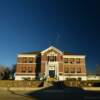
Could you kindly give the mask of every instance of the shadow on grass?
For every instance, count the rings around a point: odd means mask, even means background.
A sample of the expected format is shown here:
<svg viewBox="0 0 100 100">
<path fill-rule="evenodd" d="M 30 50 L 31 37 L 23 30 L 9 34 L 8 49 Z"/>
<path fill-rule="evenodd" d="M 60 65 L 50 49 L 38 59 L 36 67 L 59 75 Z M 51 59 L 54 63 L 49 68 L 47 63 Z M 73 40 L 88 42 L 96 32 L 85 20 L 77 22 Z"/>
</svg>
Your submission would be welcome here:
<svg viewBox="0 0 100 100">
<path fill-rule="evenodd" d="M 99 93 L 100 95 L 100 93 L 96 92 L 85 91 L 80 88 L 72 87 L 66 87 L 63 83 L 59 82 L 55 83 L 54 84 L 54 85 L 50 87 L 45 88 L 40 90 L 34 91 L 32 91 L 26 94 L 26 95 L 30 96 L 34 98 L 36 98 L 36 100 L 49 100 L 47 99 L 52 100 L 71 100 L 75 99 L 80 100 L 92 100 L 90 99 L 99 100 L 100 98 Z"/>
<path fill-rule="evenodd" d="M 10 90 L 8 91 L 11 92 L 13 94 L 23 96 L 27 96 L 34 99 L 35 98 L 37 100 L 49 100 L 47 99 L 52 100 L 74 100 L 72 99 L 79 100 L 100 100 L 100 92 L 97 92 L 85 91 L 80 88 L 72 87 L 67 87 L 61 82 L 57 82 L 52 84 L 54 85 L 52 86 L 38 90 L 25 93 L 24 95 L 17 94 L 14 92 Z"/>
<path fill-rule="evenodd" d="M 8 88 L 8 92 L 12 93 L 11 94 L 23 97 L 33 98 L 24 94 L 22 94 L 16 93 L 16 92 L 9 89 Z"/>
</svg>

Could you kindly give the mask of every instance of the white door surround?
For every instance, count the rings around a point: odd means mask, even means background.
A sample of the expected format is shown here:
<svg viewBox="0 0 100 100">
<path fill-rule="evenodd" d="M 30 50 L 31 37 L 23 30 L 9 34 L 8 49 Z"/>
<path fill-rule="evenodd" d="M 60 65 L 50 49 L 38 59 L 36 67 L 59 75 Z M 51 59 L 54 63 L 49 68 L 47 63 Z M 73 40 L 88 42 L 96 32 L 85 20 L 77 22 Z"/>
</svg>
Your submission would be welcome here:
<svg viewBox="0 0 100 100">
<path fill-rule="evenodd" d="M 53 77 L 57 79 L 58 79 L 59 75 L 59 71 L 58 62 L 46 62 L 45 65 L 45 75 L 46 79 L 50 77 L 49 72 L 50 71 L 54 71 L 55 76 Z"/>
</svg>

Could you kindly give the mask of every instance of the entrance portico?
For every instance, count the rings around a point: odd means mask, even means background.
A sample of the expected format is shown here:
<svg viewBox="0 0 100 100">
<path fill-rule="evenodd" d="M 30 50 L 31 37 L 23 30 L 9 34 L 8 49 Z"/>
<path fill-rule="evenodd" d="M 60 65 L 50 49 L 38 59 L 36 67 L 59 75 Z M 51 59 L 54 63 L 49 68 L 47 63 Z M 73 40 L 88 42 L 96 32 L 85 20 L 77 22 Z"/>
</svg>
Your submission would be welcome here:
<svg viewBox="0 0 100 100">
<path fill-rule="evenodd" d="M 58 62 L 46 62 L 45 69 L 45 75 L 46 79 L 49 78 L 53 78 L 58 79 L 59 77 L 59 69 Z"/>
<path fill-rule="evenodd" d="M 52 46 L 47 49 L 41 52 L 42 57 L 46 59 L 42 59 L 42 61 L 43 63 L 41 64 L 45 63 L 44 66 L 45 66 L 44 71 L 45 71 L 44 74 L 45 72 L 45 77 L 46 79 L 50 78 L 54 78 L 58 80 L 59 78 L 59 63 L 62 62 L 63 58 L 62 55 L 63 57 L 63 52 L 62 52 L 56 48 Z M 44 60 L 46 61 L 43 61 Z"/>
</svg>

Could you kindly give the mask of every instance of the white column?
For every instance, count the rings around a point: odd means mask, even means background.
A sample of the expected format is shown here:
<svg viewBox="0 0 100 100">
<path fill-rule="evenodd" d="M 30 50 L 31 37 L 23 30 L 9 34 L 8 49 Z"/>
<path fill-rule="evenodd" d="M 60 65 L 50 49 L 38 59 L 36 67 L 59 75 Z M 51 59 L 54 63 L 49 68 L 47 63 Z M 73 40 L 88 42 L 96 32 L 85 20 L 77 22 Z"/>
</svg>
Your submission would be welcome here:
<svg viewBox="0 0 100 100">
<path fill-rule="evenodd" d="M 55 73 L 57 79 L 57 63 L 55 61 Z"/>
<path fill-rule="evenodd" d="M 59 63 L 57 61 L 57 80 L 59 77 L 59 65 L 58 67 Z"/>
<path fill-rule="evenodd" d="M 47 67 L 47 62 L 45 62 L 45 77 L 47 78 L 48 73 L 47 71 L 48 65 Z"/>
</svg>

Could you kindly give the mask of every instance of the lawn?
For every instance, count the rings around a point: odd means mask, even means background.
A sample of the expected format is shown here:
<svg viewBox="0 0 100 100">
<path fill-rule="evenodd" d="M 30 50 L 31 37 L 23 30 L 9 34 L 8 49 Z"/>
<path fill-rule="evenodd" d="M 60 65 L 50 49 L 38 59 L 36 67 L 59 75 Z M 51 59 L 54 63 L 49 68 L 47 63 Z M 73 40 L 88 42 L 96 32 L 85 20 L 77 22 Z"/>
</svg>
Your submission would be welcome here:
<svg viewBox="0 0 100 100">
<path fill-rule="evenodd" d="M 34 99 L 28 96 L 27 96 L 22 95 L 26 92 L 25 91 L 21 91 L 18 93 L 18 91 L 16 92 L 13 92 L 5 90 L 0 90 L 0 100 L 37 100 L 35 99 Z M 17 93 L 19 94 L 15 94 Z"/>
<path fill-rule="evenodd" d="M 0 90 L 0 100 L 74 100 L 72 99 L 79 100 L 100 100 L 100 91 L 86 91 L 81 88 L 77 87 L 68 87 L 63 84 L 60 83 L 62 82 L 56 82 L 58 83 L 54 83 L 53 86 L 46 87 L 41 89 L 40 88 L 36 90 L 32 89 L 34 90 L 18 90 L 17 88 L 15 92 L 15 90 L 11 90 L 10 88 L 6 90 Z"/>
</svg>

